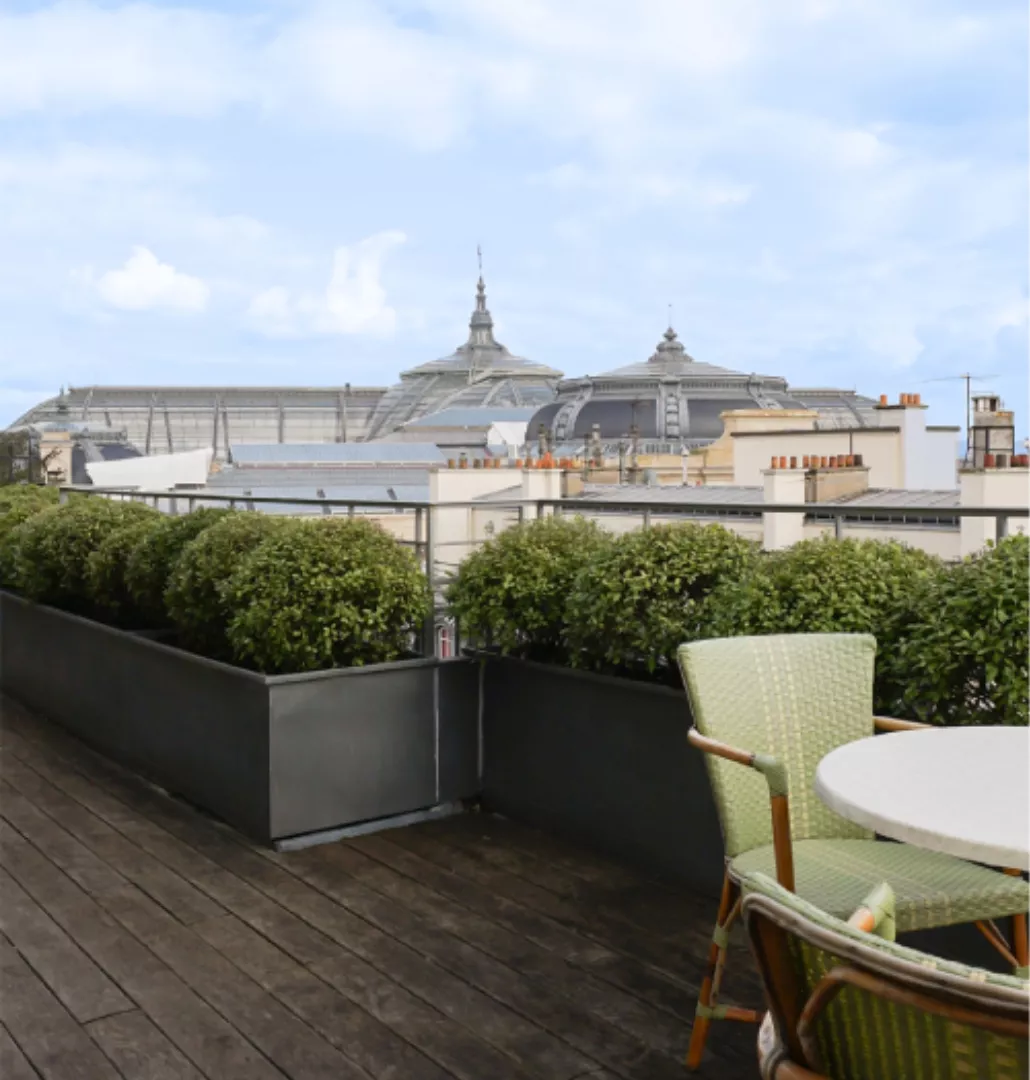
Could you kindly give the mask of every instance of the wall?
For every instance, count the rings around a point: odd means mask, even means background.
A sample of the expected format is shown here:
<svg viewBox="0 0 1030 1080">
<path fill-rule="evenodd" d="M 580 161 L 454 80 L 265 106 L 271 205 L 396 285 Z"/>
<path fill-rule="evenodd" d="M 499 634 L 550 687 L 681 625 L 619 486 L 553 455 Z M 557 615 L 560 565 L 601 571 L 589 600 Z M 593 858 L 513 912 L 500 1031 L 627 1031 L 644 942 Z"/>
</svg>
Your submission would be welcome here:
<svg viewBox="0 0 1030 1080">
<path fill-rule="evenodd" d="M 733 484 L 745 486 L 762 486 L 762 473 L 768 469 L 772 456 L 796 457 L 799 465 L 805 455 L 830 456 L 860 454 L 869 470 L 869 486 L 875 488 L 898 488 L 902 486 L 902 475 L 899 432 L 882 429 L 869 428 L 853 430 L 830 430 L 785 434 L 737 435 L 733 437 L 734 463 Z"/>
<path fill-rule="evenodd" d="M 85 467 L 94 485 L 101 487 L 134 487 L 143 490 L 166 490 L 183 485 L 204 485 L 207 480 L 214 452 L 208 448 L 177 453 L 121 459 L 105 462 L 87 462 Z"/>
<path fill-rule="evenodd" d="M 1024 507 L 1028 504 L 1030 472 L 1027 468 L 984 469 L 964 470 L 960 475 L 961 502 L 964 506 L 999 507 Z M 964 518 L 961 524 L 961 555 L 965 556 L 982 550 L 987 543 L 996 539 L 996 521 L 992 518 Z M 1028 519 L 1009 519 L 1007 527 L 1010 532 L 1028 532 Z"/>
<path fill-rule="evenodd" d="M 445 574 L 454 568 L 476 546 L 518 520 L 516 511 L 484 504 L 480 507 L 446 507 L 447 503 L 464 503 L 510 489 L 512 502 L 522 498 L 522 472 L 510 469 L 467 469 L 436 469 L 430 473 L 430 502 L 437 505 L 431 512 L 434 559 L 438 572 Z"/>
</svg>

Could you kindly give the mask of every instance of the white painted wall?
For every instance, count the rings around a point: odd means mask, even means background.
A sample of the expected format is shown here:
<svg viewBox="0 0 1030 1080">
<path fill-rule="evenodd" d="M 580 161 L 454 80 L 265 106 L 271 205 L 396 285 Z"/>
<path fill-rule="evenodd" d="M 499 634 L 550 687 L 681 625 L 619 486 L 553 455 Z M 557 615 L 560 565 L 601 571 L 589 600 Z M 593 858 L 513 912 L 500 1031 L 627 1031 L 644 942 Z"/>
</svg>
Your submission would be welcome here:
<svg viewBox="0 0 1030 1080">
<path fill-rule="evenodd" d="M 763 471 L 768 469 L 772 455 L 798 458 L 799 466 L 804 456 L 832 456 L 860 454 L 869 470 L 869 484 L 871 488 L 948 490 L 958 487 L 956 464 L 958 453 L 959 432 L 955 430 L 926 430 L 926 406 L 889 406 L 875 411 L 881 426 L 849 431 L 825 430 L 787 434 L 773 432 L 733 437 L 734 485 L 760 486 Z"/>
<path fill-rule="evenodd" d="M 801 469 L 772 470 L 768 469 L 763 472 L 764 500 L 765 504 L 803 504 L 805 500 L 805 471 Z M 767 550 L 777 550 L 792 546 L 803 538 L 804 513 L 769 513 L 763 515 L 763 547 Z"/>
<path fill-rule="evenodd" d="M 93 485 L 100 487 L 131 487 L 143 490 L 166 490 L 183 485 L 204 485 L 207 480 L 213 455 L 211 447 L 177 453 L 131 458 L 106 462 L 86 462 L 85 467 Z"/>
<path fill-rule="evenodd" d="M 1006 468 L 1000 469 L 962 471 L 960 475 L 961 502 L 963 506 L 978 507 L 1026 507 L 1030 496 L 1030 468 Z M 996 523 L 994 518 L 963 518 L 960 527 L 961 543 L 960 552 L 963 557 L 981 551 L 988 542 L 996 539 Z M 1024 518 L 1008 519 L 1007 527 L 1010 533 L 1028 531 L 1028 520 Z"/>
<path fill-rule="evenodd" d="M 860 454 L 869 470 L 869 485 L 878 488 L 897 488 L 901 486 L 902 476 L 899 433 L 870 428 L 851 432 L 830 430 L 788 435 L 774 433 L 733 437 L 734 485 L 762 486 L 764 472 L 769 469 L 771 456 L 796 457 L 800 466 L 804 456 L 829 456 Z"/>
</svg>

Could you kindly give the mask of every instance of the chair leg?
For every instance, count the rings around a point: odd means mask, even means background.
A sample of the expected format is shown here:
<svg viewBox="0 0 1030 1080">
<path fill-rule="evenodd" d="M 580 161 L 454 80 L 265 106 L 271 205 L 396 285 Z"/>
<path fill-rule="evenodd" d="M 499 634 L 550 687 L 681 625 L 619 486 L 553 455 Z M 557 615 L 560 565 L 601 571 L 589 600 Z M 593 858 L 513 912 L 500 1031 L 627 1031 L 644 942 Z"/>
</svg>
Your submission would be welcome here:
<svg viewBox="0 0 1030 1080">
<path fill-rule="evenodd" d="M 1030 946 L 1028 946 L 1028 927 L 1026 914 L 1020 914 L 1012 917 L 1012 938 L 1013 950 L 1019 967 L 1024 967 L 1030 966 Z"/>
<path fill-rule="evenodd" d="M 757 1022 L 761 1019 L 756 1011 L 730 1007 L 718 1007 L 718 1001 L 720 986 L 725 965 L 728 933 L 739 914 L 739 888 L 726 873 L 713 938 L 701 987 L 686 1062 L 687 1069 L 696 1070 L 700 1064 L 712 1019 L 729 1019 L 748 1022 Z"/>
<path fill-rule="evenodd" d="M 1011 931 L 1012 947 L 1018 966 L 1023 967 L 1030 965 L 1030 947 L 1028 947 L 1028 914 L 1024 913 L 1012 916 L 1012 926 Z M 1018 869 L 1006 868 L 1004 872 L 1009 875 L 1018 877 L 1022 874 Z"/>
</svg>

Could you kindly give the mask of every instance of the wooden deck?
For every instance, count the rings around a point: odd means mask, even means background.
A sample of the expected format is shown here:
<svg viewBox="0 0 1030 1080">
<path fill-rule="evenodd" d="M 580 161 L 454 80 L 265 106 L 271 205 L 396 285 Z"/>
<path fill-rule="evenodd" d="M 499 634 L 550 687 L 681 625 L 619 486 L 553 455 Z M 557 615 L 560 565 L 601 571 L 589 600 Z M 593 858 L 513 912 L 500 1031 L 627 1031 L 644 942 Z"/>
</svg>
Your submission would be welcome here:
<svg viewBox="0 0 1030 1080">
<path fill-rule="evenodd" d="M 469 815 L 288 853 L 265 850 L 94 754 L 53 726 L 9 701 L 0 702 L 0 955 L 0 1075 L 6 1080 L 200 1080 L 350 1080 L 502 1080 L 506 1078 L 684 1080 L 683 1055 L 714 912 L 713 902 L 660 884 L 529 829 L 483 815 Z M 716 1024 L 701 1075 L 729 1080 L 757 1076 L 752 1026 Z M 750 959 L 741 945 L 732 956 L 727 986 L 744 1005 L 760 1002 Z"/>
</svg>

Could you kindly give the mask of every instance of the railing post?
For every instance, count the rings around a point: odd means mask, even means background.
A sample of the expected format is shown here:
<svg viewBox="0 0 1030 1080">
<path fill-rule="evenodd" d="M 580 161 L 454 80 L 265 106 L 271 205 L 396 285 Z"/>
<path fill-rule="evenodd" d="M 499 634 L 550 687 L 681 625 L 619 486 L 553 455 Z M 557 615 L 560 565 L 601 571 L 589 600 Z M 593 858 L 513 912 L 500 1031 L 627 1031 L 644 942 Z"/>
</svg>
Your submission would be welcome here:
<svg viewBox="0 0 1030 1080">
<path fill-rule="evenodd" d="M 437 654 L 436 629 L 436 599 L 435 564 L 433 553 L 432 507 L 426 507 L 425 512 L 424 538 L 426 575 L 429 582 L 432 600 L 424 631 L 424 655 L 434 658 Z"/>
<path fill-rule="evenodd" d="M 995 516 L 995 543 L 999 542 L 1008 535 L 1008 530 L 1009 518 L 1007 514 L 1000 514 Z"/>
<path fill-rule="evenodd" d="M 834 533 L 835 539 L 840 540 L 843 538 L 843 514 L 839 512 L 834 514 Z"/>
</svg>

